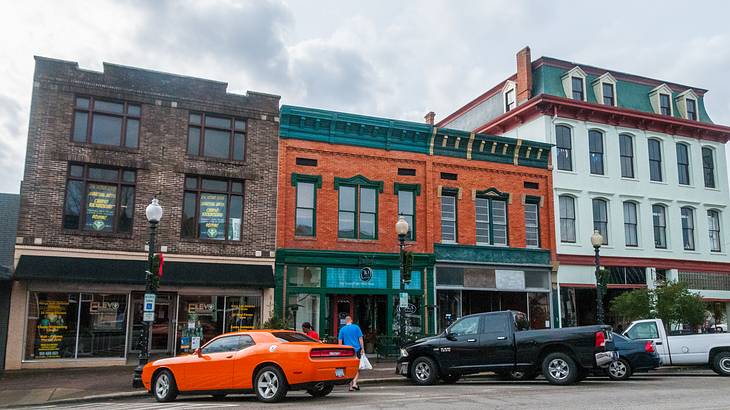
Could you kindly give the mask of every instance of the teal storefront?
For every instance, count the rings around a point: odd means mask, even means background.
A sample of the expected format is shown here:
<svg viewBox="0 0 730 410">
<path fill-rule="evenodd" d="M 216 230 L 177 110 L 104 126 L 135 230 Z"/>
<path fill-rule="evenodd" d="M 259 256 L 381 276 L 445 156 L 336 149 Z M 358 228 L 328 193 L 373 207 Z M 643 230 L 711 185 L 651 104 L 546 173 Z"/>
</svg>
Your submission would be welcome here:
<svg viewBox="0 0 730 410">
<path fill-rule="evenodd" d="M 392 340 L 398 325 L 396 319 L 400 298 L 400 259 L 397 253 L 367 253 L 311 250 L 281 249 L 277 251 L 275 277 L 276 282 L 275 313 L 278 317 L 286 319 L 289 326 L 300 330 L 302 323 L 309 322 L 319 334 L 321 339 L 335 341 L 339 327 L 344 323 L 345 316 L 350 315 L 361 327 L 365 336 L 366 353 L 383 353 L 392 348 Z M 434 333 L 434 300 L 433 257 L 429 254 L 414 254 L 411 281 L 404 290 L 408 295 L 408 306 L 406 310 L 406 322 L 409 333 L 414 337 Z"/>
</svg>

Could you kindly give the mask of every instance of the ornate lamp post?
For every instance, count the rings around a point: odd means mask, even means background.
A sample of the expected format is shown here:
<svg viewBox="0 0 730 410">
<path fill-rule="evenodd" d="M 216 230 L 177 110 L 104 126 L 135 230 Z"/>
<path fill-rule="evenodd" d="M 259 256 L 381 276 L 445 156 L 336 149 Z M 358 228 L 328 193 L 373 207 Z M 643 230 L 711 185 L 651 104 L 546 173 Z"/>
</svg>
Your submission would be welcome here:
<svg viewBox="0 0 730 410">
<path fill-rule="evenodd" d="M 400 294 L 404 293 L 407 273 L 406 272 L 407 267 L 406 266 L 405 243 L 406 237 L 409 231 L 409 225 L 403 216 L 400 216 L 395 226 L 395 229 L 398 236 L 400 255 Z M 399 316 L 399 345 L 403 345 L 406 337 L 405 332 L 405 313 L 399 302 L 398 318 Z"/>
<path fill-rule="evenodd" d="M 145 273 L 146 277 L 145 300 L 145 305 L 147 305 L 151 294 L 152 302 L 152 309 L 154 309 L 154 299 L 156 294 L 156 287 L 153 283 L 153 269 L 155 250 L 156 249 L 155 242 L 157 226 L 163 214 L 163 210 L 156 198 L 153 198 L 150 204 L 147 206 L 145 211 L 149 226 L 148 261 L 148 269 Z M 149 359 L 149 335 L 154 316 L 154 310 L 151 313 L 152 321 L 147 317 L 143 317 L 143 325 L 138 342 L 138 345 L 140 349 L 138 366 L 134 369 L 133 382 L 133 387 L 143 387 L 141 377 L 143 368 L 147 363 Z"/>
<path fill-rule="evenodd" d="M 591 243 L 595 251 L 595 266 L 596 288 L 596 319 L 599 324 L 604 324 L 603 291 L 600 268 L 600 257 L 599 250 L 603 242 L 603 237 L 598 230 L 595 230 L 591 236 Z"/>
</svg>

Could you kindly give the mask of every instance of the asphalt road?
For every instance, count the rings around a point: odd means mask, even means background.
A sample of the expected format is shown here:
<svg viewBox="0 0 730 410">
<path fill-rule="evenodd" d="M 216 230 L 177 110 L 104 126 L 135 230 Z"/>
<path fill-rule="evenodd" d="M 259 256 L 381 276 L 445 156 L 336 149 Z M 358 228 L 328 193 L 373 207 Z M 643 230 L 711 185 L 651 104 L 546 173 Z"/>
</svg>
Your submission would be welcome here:
<svg viewBox="0 0 730 410">
<path fill-rule="evenodd" d="M 285 401 L 276 405 L 265 405 L 256 401 L 254 396 L 232 396 L 219 400 L 208 397 L 181 396 L 173 403 L 157 403 L 150 397 L 82 403 L 72 403 L 62 406 L 46 406 L 34 408 L 70 408 L 81 409 L 102 408 L 106 410 L 127 409 L 142 409 L 269 408 L 319 409 L 323 408 L 344 409 L 446 409 L 458 404 L 458 408 L 501 409 L 528 408 L 533 409 L 625 409 L 629 408 L 654 409 L 730 409 L 730 379 L 708 374 L 704 375 L 667 377 L 651 375 L 639 375 L 626 382 L 613 382 L 607 379 L 589 379 L 577 385 L 564 387 L 552 386 L 541 380 L 530 382 L 501 382 L 494 379 L 484 379 L 460 382 L 454 385 L 441 385 L 422 387 L 398 383 L 363 386 L 360 392 L 349 393 L 342 387 L 336 389 L 330 396 L 316 400 L 301 392 L 291 392 Z"/>
</svg>

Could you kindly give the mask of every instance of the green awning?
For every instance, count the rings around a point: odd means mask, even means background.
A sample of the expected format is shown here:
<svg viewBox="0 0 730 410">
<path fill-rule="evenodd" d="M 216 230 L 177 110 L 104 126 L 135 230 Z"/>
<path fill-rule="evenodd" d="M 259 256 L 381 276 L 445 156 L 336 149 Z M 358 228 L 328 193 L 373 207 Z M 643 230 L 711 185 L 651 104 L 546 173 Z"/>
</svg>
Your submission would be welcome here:
<svg viewBox="0 0 730 410">
<path fill-rule="evenodd" d="M 14 274 L 15 280 L 44 280 L 70 282 L 109 283 L 143 285 L 145 281 L 146 261 L 140 260 L 131 260 L 41 256 L 22 255 Z M 160 285 L 193 286 L 208 286 L 215 287 L 226 286 L 268 288 L 274 287 L 273 271 L 271 265 L 183 262 L 171 262 L 164 263 L 164 274 Z"/>
</svg>

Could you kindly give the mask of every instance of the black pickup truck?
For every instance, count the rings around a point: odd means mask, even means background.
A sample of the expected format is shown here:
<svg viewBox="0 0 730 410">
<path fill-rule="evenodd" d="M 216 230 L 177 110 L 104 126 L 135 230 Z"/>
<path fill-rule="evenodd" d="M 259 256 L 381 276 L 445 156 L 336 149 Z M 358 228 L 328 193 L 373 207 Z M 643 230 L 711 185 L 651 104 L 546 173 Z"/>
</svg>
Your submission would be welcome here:
<svg viewBox="0 0 730 410">
<path fill-rule="evenodd" d="M 600 325 L 555 329 L 529 330 L 529 324 L 524 313 L 511 311 L 502 311 L 465 316 L 448 327 L 441 335 L 418 340 L 402 347 L 396 370 L 398 374 L 411 378 L 416 384 L 427 385 L 434 384 L 439 378 L 446 382 L 454 382 L 464 375 L 487 371 L 492 371 L 505 378 L 523 380 L 532 379 L 541 374 L 552 384 L 565 385 L 581 381 L 593 370 L 607 366 L 618 357 L 612 349 L 610 326 Z"/>
</svg>

